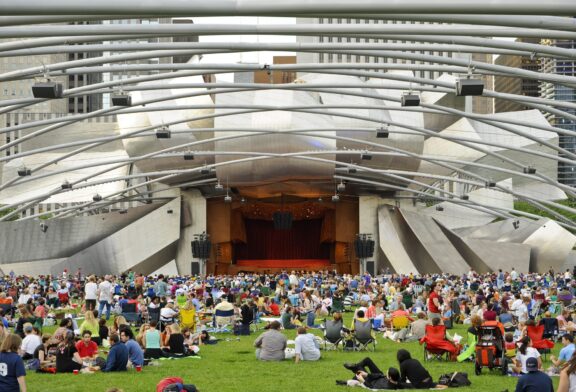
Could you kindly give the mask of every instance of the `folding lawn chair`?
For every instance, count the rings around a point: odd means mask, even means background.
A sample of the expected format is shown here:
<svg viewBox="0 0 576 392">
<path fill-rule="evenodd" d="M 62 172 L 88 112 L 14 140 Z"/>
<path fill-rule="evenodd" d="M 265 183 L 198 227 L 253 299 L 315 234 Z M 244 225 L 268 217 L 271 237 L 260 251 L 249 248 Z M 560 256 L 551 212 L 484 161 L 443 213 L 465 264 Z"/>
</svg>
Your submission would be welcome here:
<svg viewBox="0 0 576 392">
<path fill-rule="evenodd" d="M 342 334 L 342 329 L 343 325 L 342 321 L 325 320 L 324 324 L 325 328 L 324 333 L 324 350 L 332 349 L 337 350 L 343 339 Z"/>
<path fill-rule="evenodd" d="M 370 320 L 364 321 L 364 322 L 355 319 L 354 324 L 354 335 L 353 333 L 355 348 L 358 351 L 369 351 L 371 347 L 373 352 L 375 351 L 376 345 L 376 341 L 372 335 L 372 324 Z"/>
</svg>

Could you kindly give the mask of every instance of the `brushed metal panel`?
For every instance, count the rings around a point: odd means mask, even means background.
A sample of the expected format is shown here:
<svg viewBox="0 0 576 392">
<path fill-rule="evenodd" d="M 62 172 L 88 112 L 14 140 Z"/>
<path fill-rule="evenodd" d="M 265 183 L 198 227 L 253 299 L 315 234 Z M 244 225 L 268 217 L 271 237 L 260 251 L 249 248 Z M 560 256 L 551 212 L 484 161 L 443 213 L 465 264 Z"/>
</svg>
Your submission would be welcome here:
<svg viewBox="0 0 576 392">
<path fill-rule="evenodd" d="M 0 265 L 11 263 L 25 263 L 29 261 L 55 259 L 68 257 L 96 243 L 118 231 L 144 216 L 160 206 L 159 204 L 150 204 L 129 209 L 126 214 L 112 213 L 49 220 L 45 222 L 49 229 L 45 232 L 40 231 L 39 222 L 31 220 L 24 221 L 0 222 Z"/>
<path fill-rule="evenodd" d="M 486 273 L 496 271 L 500 268 L 510 271 L 513 266 L 518 271 L 525 272 L 529 272 L 530 258 L 530 246 L 522 244 L 508 243 L 503 243 L 491 241 L 466 238 L 462 238 L 451 230 L 439 224 L 440 228 L 453 245 L 471 267 L 478 273 Z"/>
<path fill-rule="evenodd" d="M 395 225 L 388 206 L 380 206 L 378 209 L 378 231 L 379 245 L 383 252 L 395 271 L 400 274 L 406 274 L 413 273 L 418 271 L 405 249 Z"/>
<path fill-rule="evenodd" d="M 400 212 L 406 222 L 416 237 L 418 242 L 423 249 L 438 267 L 440 271 L 453 273 L 458 275 L 466 273 L 469 267 L 465 260 L 456 250 L 448 239 L 439 228 L 435 221 L 431 217 L 414 212 L 402 209 Z"/>
<path fill-rule="evenodd" d="M 557 271 L 566 263 L 568 256 L 576 243 L 576 236 L 575 236 L 552 220 L 542 219 L 543 225 L 531 235 L 522 243 L 530 245 L 532 249 L 530 265 L 531 270 L 537 272 L 544 272 L 552 268 Z"/>
<path fill-rule="evenodd" d="M 160 262 L 165 258 L 155 258 L 151 257 L 178 241 L 180 234 L 180 198 L 176 198 L 106 238 L 68 258 L 67 260 L 52 267 L 52 274 L 60 272 L 65 268 L 76 270 L 79 266 L 86 274 L 119 274 L 149 260 L 153 260 L 146 263 L 146 270 L 153 271 L 161 267 Z M 175 258 L 175 249 L 172 256 Z M 173 213 L 168 213 L 169 209 Z"/>
</svg>

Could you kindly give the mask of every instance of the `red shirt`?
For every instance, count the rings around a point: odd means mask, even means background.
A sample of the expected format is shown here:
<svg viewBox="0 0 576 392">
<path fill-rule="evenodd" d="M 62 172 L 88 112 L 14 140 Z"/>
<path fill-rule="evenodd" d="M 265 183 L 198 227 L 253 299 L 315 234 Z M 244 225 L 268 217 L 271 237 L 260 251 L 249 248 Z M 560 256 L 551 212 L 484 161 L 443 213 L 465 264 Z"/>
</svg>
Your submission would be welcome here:
<svg viewBox="0 0 576 392">
<path fill-rule="evenodd" d="M 81 358 L 90 357 L 94 356 L 97 352 L 98 351 L 98 347 L 96 343 L 92 341 L 91 340 L 87 346 L 82 339 L 76 343 L 76 348 Z"/>
<path fill-rule="evenodd" d="M 270 308 L 272 315 L 277 316 L 279 316 L 280 315 L 280 311 L 279 306 L 275 303 L 271 303 L 270 306 Z"/>
<path fill-rule="evenodd" d="M 439 299 L 439 295 L 434 291 L 430 294 L 428 301 L 428 311 L 431 313 L 440 313 L 440 311 L 438 307 L 435 304 L 433 300 L 435 299 L 433 298 Z"/>
</svg>

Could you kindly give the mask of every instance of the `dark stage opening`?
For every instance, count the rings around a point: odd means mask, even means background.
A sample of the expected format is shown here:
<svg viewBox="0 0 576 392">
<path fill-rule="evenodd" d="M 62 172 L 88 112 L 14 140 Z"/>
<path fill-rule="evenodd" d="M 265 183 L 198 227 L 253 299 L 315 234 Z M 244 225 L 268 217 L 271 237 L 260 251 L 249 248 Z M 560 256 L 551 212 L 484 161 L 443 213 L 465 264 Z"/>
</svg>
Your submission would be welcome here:
<svg viewBox="0 0 576 392">
<path fill-rule="evenodd" d="M 242 260 L 302 260 L 307 259 L 330 260 L 330 244 L 320 242 L 323 219 L 300 220 L 292 222 L 292 228 L 288 230 L 275 230 L 273 221 L 268 220 L 244 219 L 246 234 L 246 243 L 235 243 L 234 250 L 235 261 Z"/>
</svg>

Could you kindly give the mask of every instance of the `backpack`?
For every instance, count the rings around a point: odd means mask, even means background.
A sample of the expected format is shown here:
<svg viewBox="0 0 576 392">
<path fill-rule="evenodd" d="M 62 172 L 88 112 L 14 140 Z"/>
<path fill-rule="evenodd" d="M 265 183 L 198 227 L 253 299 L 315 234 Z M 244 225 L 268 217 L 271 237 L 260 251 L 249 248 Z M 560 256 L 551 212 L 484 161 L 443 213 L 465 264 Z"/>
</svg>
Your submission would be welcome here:
<svg viewBox="0 0 576 392">
<path fill-rule="evenodd" d="M 472 384 L 471 383 L 468 378 L 468 374 L 461 372 L 453 372 L 455 373 L 441 375 L 439 379 L 438 384 L 445 385 L 452 387 L 468 386 Z"/>
</svg>

